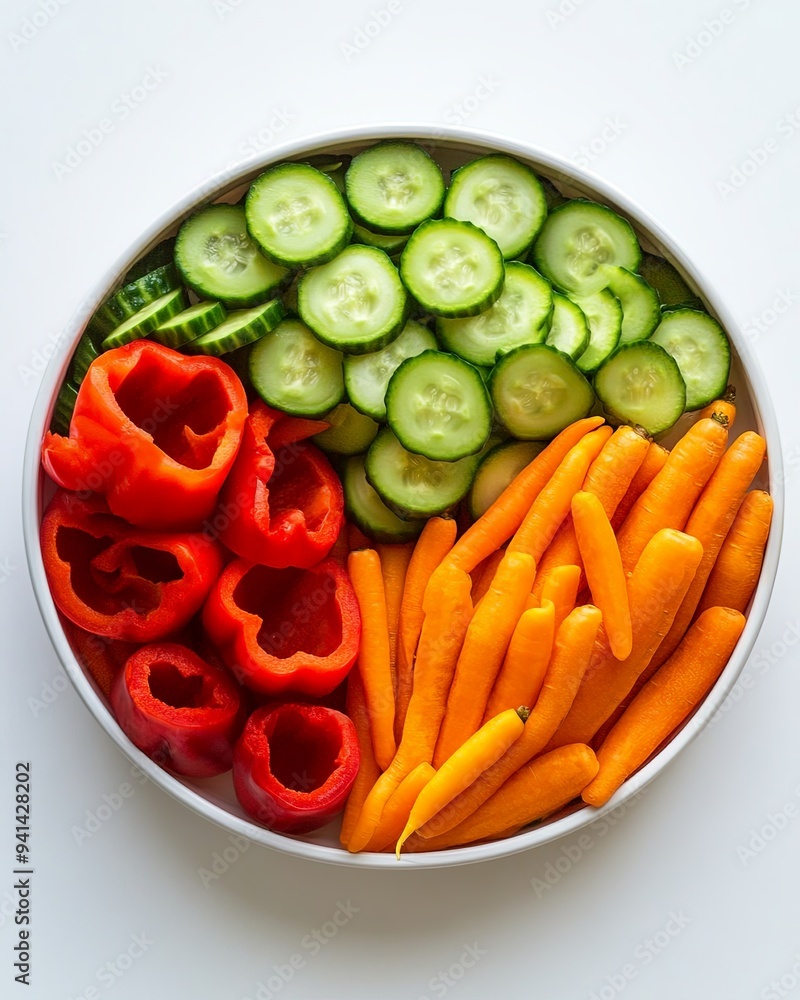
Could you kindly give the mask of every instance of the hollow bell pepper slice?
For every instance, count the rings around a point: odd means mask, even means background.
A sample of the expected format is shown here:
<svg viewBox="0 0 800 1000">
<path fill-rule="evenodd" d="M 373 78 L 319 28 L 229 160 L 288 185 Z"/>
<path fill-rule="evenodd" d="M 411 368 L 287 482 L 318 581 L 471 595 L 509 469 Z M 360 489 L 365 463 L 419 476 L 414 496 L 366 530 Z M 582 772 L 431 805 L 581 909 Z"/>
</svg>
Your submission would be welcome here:
<svg viewBox="0 0 800 1000">
<path fill-rule="evenodd" d="M 346 571 L 330 558 L 308 569 L 276 569 L 242 559 L 230 562 L 213 586 L 203 609 L 203 625 L 223 660 L 239 680 L 255 691 L 275 696 L 289 690 L 317 697 L 330 693 L 346 676 L 357 656 L 361 627 L 358 602 Z"/>
<path fill-rule="evenodd" d="M 106 496 L 111 512 L 142 528 L 178 530 L 196 528 L 212 513 L 220 490 L 237 454 L 247 411 L 246 393 L 237 375 L 224 362 L 212 357 L 188 357 L 156 343 L 140 340 L 102 354 L 92 362 L 78 392 L 68 436 L 46 433 L 41 456 L 47 474 L 60 486 L 79 492 L 94 491 Z"/>
<path fill-rule="evenodd" d="M 307 568 L 327 556 L 338 536 L 344 520 L 342 486 L 327 457 L 316 446 L 303 440 L 326 428 L 323 422 L 287 416 L 258 401 L 252 405 L 244 428 L 241 448 L 220 496 L 220 539 L 237 555 L 275 568 L 296 567 Z"/>
<path fill-rule="evenodd" d="M 306 833 L 324 826 L 342 811 L 359 768 L 360 754 L 356 730 L 351 720 L 341 712 L 323 706 L 300 703 L 284 703 L 260 707 L 248 719 L 234 750 L 233 781 L 237 798 L 247 813 L 258 822 L 275 831 L 294 834 Z"/>
<path fill-rule="evenodd" d="M 181 775 L 195 777 L 209 777 L 224 773 L 232 767 L 234 745 L 245 721 L 240 689 L 226 671 L 205 661 L 192 650 L 178 643 L 163 642 L 144 645 L 130 656 L 112 684 L 111 703 L 117 722 L 135 745 L 162 767 Z"/>
<path fill-rule="evenodd" d="M 95 494 L 85 497 L 66 491 L 58 491 L 48 506 L 40 528 L 41 549 L 47 578 L 55 603 L 64 616 L 84 630 L 104 637 L 140 643 L 159 639 L 187 623 L 202 606 L 223 565 L 225 553 L 220 544 L 197 533 L 159 533 L 142 531 L 110 513 L 103 498 Z"/>
</svg>

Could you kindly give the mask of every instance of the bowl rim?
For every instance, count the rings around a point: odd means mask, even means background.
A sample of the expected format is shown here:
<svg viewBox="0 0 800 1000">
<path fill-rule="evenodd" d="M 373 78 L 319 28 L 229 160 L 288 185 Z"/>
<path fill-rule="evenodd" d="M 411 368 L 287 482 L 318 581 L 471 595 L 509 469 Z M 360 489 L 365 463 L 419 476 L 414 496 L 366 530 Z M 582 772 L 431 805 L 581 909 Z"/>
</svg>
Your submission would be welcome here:
<svg viewBox="0 0 800 1000">
<path fill-rule="evenodd" d="M 511 856 L 551 842 L 593 824 L 634 797 L 699 734 L 727 698 L 753 649 L 767 610 L 778 567 L 783 528 L 784 476 L 778 423 L 764 375 L 737 321 L 717 292 L 672 237 L 649 213 L 603 178 L 534 143 L 490 131 L 415 122 L 384 122 L 347 126 L 297 137 L 228 165 L 161 213 L 87 292 L 56 339 L 36 397 L 29 424 L 23 466 L 22 497 L 23 540 L 35 597 L 47 631 L 65 672 L 92 715 L 128 759 L 161 788 L 189 808 L 227 831 L 284 853 L 311 860 L 365 869 L 443 868 Z M 80 665 L 68 642 L 49 591 L 39 543 L 40 447 L 56 395 L 81 330 L 116 282 L 162 232 L 204 202 L 212 200 L 253 172 L 283 159 L 316 153 L 344 145 L 402 137 L 428 143 L 508 153 L 590 189 L 601 200 L 612 204 L 650 235 L 693 281 L 729 335 L 745 370 L 757 425 L 767 440 L 770 488 L 774 503 L 773 519 L 761 573 L 746 625 L 728 664 L 698 709 L 669 743 L 629 779 L 601 809 L 582 806 L 564 816 L 501 840 L 472 846 L 404 856 L 400 865 L 391 854 L 350 854 L 345 848 L 328 846 L 275 833 L 228 812 L 154 763 L 127 738 Z"/>
</svg>

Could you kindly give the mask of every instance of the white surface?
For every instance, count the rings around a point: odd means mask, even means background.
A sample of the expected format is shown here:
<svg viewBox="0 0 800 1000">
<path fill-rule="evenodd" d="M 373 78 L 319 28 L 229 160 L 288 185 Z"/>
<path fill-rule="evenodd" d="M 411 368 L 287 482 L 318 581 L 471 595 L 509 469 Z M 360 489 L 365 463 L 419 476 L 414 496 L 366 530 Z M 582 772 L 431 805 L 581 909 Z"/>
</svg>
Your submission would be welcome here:
<svg viewBox="0 0 800 1000">
<path fill-rule="evenodd" d="M 725 996 L 728 1000 L 789 995 L 799 987 L 800 924 L 789 891 L 799 875 L 800 765 L 796 722 L 798 613 L 792 586 L 800 536 L 790 520 L 797 502 L 800 441 L 794 414 L 795 327 L 800 311 L 797 175 L 800 150 L 795 44 L 800 14 L 787 0 L 659 5 L 607 0 L 549 2 L 452 5 L 415 2 L 260 5 L 253 0 L 109 4 L 85 0 L 35 15 L 58 0 L 8 0 L 3 9 L 3 190 L 9 192 L 0 208 L 0 271 L 4 303 L 2 393 L 5 420 L 0 610 L 3 633 L 1 801 L 8 801 L 0 831 L 0 994 L 47 998 L 189 998 L 200 1000 L 459 997 L 641 998 Z M 37 389 L 40 358 L 97 277 L 155 217 L 204 180 L 278 135 L 286 138 L 365 121 L 401 119 L 454 124 L 460 122 L 530 140 L 568 156 L 594 141 L 589 167 L 643 205 L 697 261 L 751 335 L 783 425 L 788 520 L 775 597 L 753 657 L 726 711 L 617 821 L 508 860 L 448 871 L 363 872 L 312 865 L 252 846 L 241 855 L 220 831 L 130 774 L 130 766 L 65 685 L 32 599 L 19 530 L 19 480 L 25 424 Z M 34 771 L 32 985 L 26 992 L 12 980 L 16 930 L 6 902 L 13 897 L 13 762 L 30 759 Z M 53 166 L 105 118 L 107 132 L 69 174 Z M 395 11 L 362 51 L 355 37 L 379 9 Z M 733 194 L 719 187 L 753 154 L 762 162 Z M 120 806 L 90 837 L 78 833 L 108 800 Z M 233 863 L 205 888 L 201 875 L 223 851 Z M 153 89 L 132 111 L 125 98 L 148 74 Z"/>
</svg>

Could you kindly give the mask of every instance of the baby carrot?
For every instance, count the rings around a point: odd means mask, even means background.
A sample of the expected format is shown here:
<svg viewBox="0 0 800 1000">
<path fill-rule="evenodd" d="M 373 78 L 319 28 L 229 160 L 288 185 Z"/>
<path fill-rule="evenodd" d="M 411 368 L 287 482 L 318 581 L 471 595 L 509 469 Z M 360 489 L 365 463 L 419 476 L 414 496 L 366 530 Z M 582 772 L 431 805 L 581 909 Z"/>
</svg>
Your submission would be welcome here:
<svg viewBox="0 0 800 1000">
<path fill-rule="evenodd" d="M 476 608 L 459 655 L 433 760 L 434 767 L 438 768 L 480 727 L 494 680 L 501 666 L 514 629 L 525 607 L 535 573 L 534 561 L 530 555 L 507 552 L 500 564 L 491 585 L 484 598 Z"/>
<path fill-rule="evenodd" d="M 425 589 L 435 569 L 451 549 L 456 537 L 457 526 L 454 518 L 432 517 L 426 523 L 415 545 L 405 576 L 399 614 L 396 667 L 397 679 L 397 690 L 395 710 L 395 739 L 400 741 L 412 688 L 414 659 L 424 617 L 423 600 Z"/>
<path fill-rule="evenodd" d="M 395 753 L 396 747 L 394 735 L 394 696 L 391 676 L 390 651 L 386 605 L 380 559 L 375 549 L 361 549 L 352 551 L 348 559 L 348 572 L 359 603 L 362 625 L 358 669 L 362 677 L 369 714 L 375 758 L 383 771 L 388 767 Z"/>
<path fill-rule="evenodd" d="M 351 852 L 362 850 L 371 838 L 386 803 L 401 782 L 418 764 L 432 760 L 453 674 L 472 613 L 470 577 L 467 573 L 443 562 L 433 573 L 426 589 L 423 604 L 424 618 L 416 656 L 413 687 L 400 743 L 396 754 L 389 767 L 377 781 L 367 797 L 347 846 Z"/>
<path fill-rule="evenodd" d="M 767 492 L 754 489 L 745 496 L 728 534 L 723 543 L 696 610 L 696 616 L 710 607 L 721 605 L 744 612 L 751 598 L 760 575 L 764 552 L 769 533 L 773 511 L 773 500 Z"/>
<path fill-rule="evenodd" d="M 622 784 L 693 710 L 707 694 L 726 664 L 738 640 L 745 623 L 744 616 L 739 612 L 725 607 L 712 607 L 705 611 L 691 627 L 673 655 L 645 685 L 607 736 L 597 753 L 599 768 L 597 776 L 583 791 L 583 800 L 594 807 L 604 804 Z"/>
<path fill-rule="evenodd" d="M 628 488 L 610 519 L 616 534 L 633 506 L 640 496 L 660 471 L 666 462 L 669 452 L 662 446 L 653 441 L 649 445 L 642 463 L 634 475 Z"/>
<path fill-rule="evenodd" d="M 571 507 L 575 530 L 593 602 L 602 611 L 604 627 L 611 651 L 617 659 L 622 660 L 631 654 L 632 644 L 631 618 L 625 577 L 614 533 L 602 504 L 596 496 L 585 491 L 580 491 L 573 496 Z"/>
<path fill-rule="evenodd" d="M 444 762 L 430 781 L 422 790 L 412 808 L 406 825 L 396 845 L 396 855 L 399 860 L 403 844 L 408 837 L 423 825 L 467 787 L 482 773 L 499 759 L 508 748 L 522 733 L 528 713 L 526 708 L 510 709 L 493 718 L 472 735 Z"/>
<path fill-rule="evenodd" d="M 726 427 L 715 419 L 706 418 L 693 424 L 671 451 L 664 466 L 637 500 L 617 534 L 622 563 L 626 573 L 632 571 L 645 547 L 656 532 L 663 528 L 683 529 L 694 505 L 717 465 L 726 446 L 728 434 Z"/>
<path fill-rule="evenodd" d="M 423 836 L 436 836 L 450 830 L 471 814 L 497 791 L 507 779 L 541 751 L 551 738 L 566 715 L 578 690 L 590 659 L 601 622 L 601 614 L 595 606 L 585 605 L 575 609 L 566 619 L 557 633 L 551 658 L 540 693 L 522 735 L 499 760 L 418 832 Z"/>
<path fill-rule="evenodd" d="M 561 624 L 575 606 L 581 574 L 581 568 L 577 565 L 563 565 L 554 567 L 545 575 L 539 595 L 541 601 L 549 600 L 554 606 L 554 627 L 557 634 Z M 537 580 L 539 575 L 537 570 Z"/>
<path fill-rule="evenodd" d="M 523 469 L 490 507 L 462 536 L 454 546 L 448 558 L 452 564 L 469 572 L 483 559 L 507 541 L 518 528 L 541 490 L 549 481 L 563 459 L 575 444 L 588 433 L 603 424 L 603 417 L 597 416 L 582 419 L 571 424 L 555 438 Z"/>
<path fill-rule="evenodd" d="M 375 546 L 379 554 L 384 586 L 387 614 L 387 620 L 390 648 L 390 661 L 396 697 L 397 683 L 396 666 L 399 617 L 405 578 L 414 546 L 412 542 L 404 544 L 379 544 Z"/>
<path fill-rule="evenodd" d="M 735 403 L 736 393 L 736 388 L 732 385 L 728 385 L 720 398 L 712 402 L 699 412 L 698 418 L 712 417 L 716 415 L 717 419 L 722 418 L 727 418 L 727 422 L 726 427 L 730 430 L 734 422 L 736 414 L 736 407 Z"/>
<path fill-rule="evenodd" d="M 613 433 L 611 427 L 603 426 L 583 437 L 568 453 L 555 471 L 552 477 L 533 502 L 527 514 L 508 545 L 508 552 L 527 552 L 538 562 L 569 511 L 571 496 L 580 489 L 590 465 L 598 456 L 603 446 Z"/>
<path fill-rule="evenodd" d="M 567 715 L 548 745 L 548 749 L 574 742 L 588 743 L 625 697 L 649 662 L 670 626 L 690 584 L 702 556 L 702 546 L 697 539 L 673 529 L 661 529 L 648 544 L 629 580 L 628 589 L 633 641 L 632 652 L 625 660 L 619 661 L 613 655 L 605 636 L 598 642 L 584 680 Z"/>
<path fill-rule="evenodd" d="M 595 754 L 587 745 L 573 744 L 556 749 L 525 765 L 500 788 L 478 809 L 450 831 L 427 839 L 415 838 L 414 850 L 439 850 L 497 837 L 504 833 L 510 834 L 527 824 L 556 812 L 577 797 L 598 773 L 598 763 Z"/>
<path fill-rule="evenodd" d="M 346 712 L 353 723 L 356 730 L 360 753 L 359 769 L 346 803 L 341 826 L 340 841 L 346 847 L 366 798 L 381 772 L 375 760 L 370 729 L 370 724 L 363 684 L 358 669 L 352 669 L 347 679 Z"/>
<path fill-rule="evenodd" d="M 546 599 L 542 607 L 524 611 L 518 621 L 510 640 L 504 660 L 491 692 L 483 719 L 483 723 L 503 711 L 520 705 L 532 707 L 540 691 L 551 655 L 554 632 L 554 605 Z"/>
<path fill-rule="evenodd" d="M 437 773 L 428 762 L 423 762 L 411 771 L 402 781 L 386 804 L 376 829 L 365 848 L 367 851 L 378 852 L 395 845 L 407 823 L 413 806 L 422 790 Z"/>
</svg>

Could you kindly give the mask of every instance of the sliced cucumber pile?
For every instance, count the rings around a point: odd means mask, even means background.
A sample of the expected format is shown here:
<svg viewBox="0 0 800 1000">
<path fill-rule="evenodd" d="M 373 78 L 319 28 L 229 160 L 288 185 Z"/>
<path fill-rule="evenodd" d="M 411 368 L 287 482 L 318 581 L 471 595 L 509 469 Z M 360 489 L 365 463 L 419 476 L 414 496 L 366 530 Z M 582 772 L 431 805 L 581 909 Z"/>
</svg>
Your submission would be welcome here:
<svg viewBox="0 0 800 1000">
<path fill-rule="evenodd" d="M 335 152 L 270 166 L 257 177 L 236 206 L 223 202 L 202 206 L 130 268 L 116 291 L 97 310 L 79 341 L 54 412 L 52 425 L 66 433 L 79 386 L 99 354 L 145 336 L 180 352 L 223 356 L 255 396 L 291 415 L 326 419 L 330 426 L 313 439 L 341 463 L 348 514 L 374 540 L 407 540 L 417 535 L 423 518 L 450 510 L 466 498 L 470 516 L 477 517 L 545 442 L 575 420 L 601 408 L 612 422 L 634 422 L 655 436 L 667 431 L 686 410 L 698 409 L 725 391 L 732 355 L 726 335 L 671 262 L 642 251 L 631 223 L 608 205 L 563 195 L 556 185 L 510 155 L 493 153 L 464 162 L 447 180 L 435 156 L 414 141 L 392 140 L 369 145 L 353 157 Z"/>
</svg>

